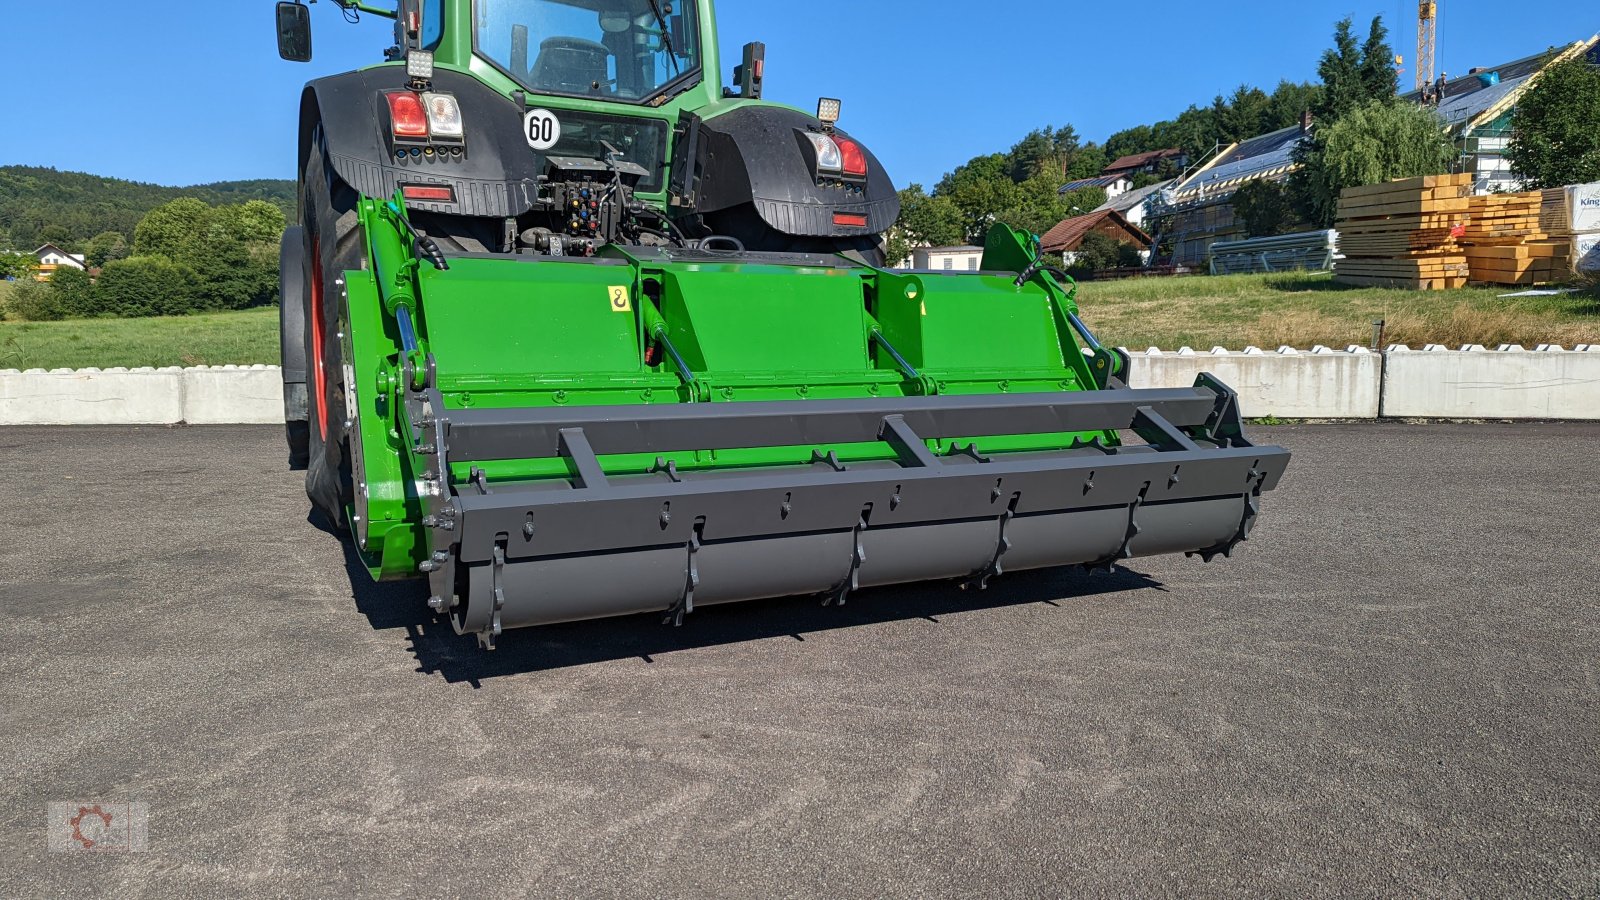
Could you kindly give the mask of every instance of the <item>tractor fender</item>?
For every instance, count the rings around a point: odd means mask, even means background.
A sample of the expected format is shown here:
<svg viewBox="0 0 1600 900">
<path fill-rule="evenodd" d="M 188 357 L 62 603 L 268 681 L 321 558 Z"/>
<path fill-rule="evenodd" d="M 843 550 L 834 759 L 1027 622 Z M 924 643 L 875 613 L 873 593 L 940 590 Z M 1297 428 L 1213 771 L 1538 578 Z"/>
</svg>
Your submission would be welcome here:
<svg viewBox="0 0 1600 900">
<path fill-rule="evenodd" d="M 282 237 L 280 248 L 280 346 L 285 422 L 307 422 L 307 366 L 305 337 L 306 321 L 306 265 L 303 226 L 287 227 Z"/>
<path fill-rule="evenodd" d="M 452 186 L 457 203 L 408 201 L 408 208 L 450 215 L 503 218 L 524 214 L 536 203 L 539 172 L 536 159 L 522 133 L 523 113 L 513 102 L 467 75 L 444 69 L 436 70 L 432 90 L 453 94 L 460 105 L 466 129 L 466 152 L 459 157 L 446 154 L 399 159 L 391 138 L 386 94 L 405 89 L 407 81 L 403 65 L 385 65 L 311 81 L 304 89 L 301 106 L 299 158 L 302 174 L 319 126 L 333 172 L 358 192 L 371 197 L 389 197 L 403 184 Z"/>
<path fill-rule="evenodd" d="M 886 170 L 866 145 L 841 130 L 834 133 L 860 143 L 868 161 L 868 176 L 864 185 L 819 184 L 804 133 L 821 128 L 817 118 L 793 108 L 747 102 L 712 118 L 691 120 L 684 129 L 693 139 L 679 142 L 685 154 L 694 153 L 695 160 L 683 159 L 677 169 L 695 180 L 689 193 L 696 212 L 710 214 L 751 204 L 767 226 L 787 235 L 815 237 L 857 237 L 885 233 L 899 217 L 899 196 Z M 836 224 L 835 214 L 866 216 L 866 226 Z"/>
</svg>

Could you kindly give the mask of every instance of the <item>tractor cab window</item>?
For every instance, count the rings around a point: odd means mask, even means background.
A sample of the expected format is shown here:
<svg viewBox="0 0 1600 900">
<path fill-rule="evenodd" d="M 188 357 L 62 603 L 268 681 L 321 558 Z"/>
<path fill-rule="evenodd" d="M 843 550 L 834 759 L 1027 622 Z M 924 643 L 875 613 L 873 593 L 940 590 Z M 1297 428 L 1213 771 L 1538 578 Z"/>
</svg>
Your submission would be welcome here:
<svg viewBox="0 0 1600 900">
<path fill-rule="evenodd" d="M 700 68 L 699 33 L 694 0 L 477 0 L 475 7 L 476 50 L 533 92 L 642 103 Z"/>
</svg>

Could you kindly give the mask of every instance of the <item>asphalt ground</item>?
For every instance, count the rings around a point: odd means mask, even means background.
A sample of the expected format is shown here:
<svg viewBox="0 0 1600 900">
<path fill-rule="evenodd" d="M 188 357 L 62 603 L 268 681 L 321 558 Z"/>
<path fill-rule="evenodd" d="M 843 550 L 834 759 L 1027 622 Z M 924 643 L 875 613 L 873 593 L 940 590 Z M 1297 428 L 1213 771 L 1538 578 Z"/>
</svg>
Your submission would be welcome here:
<svg viewBox="0 0 1600 900">
<path fill-rule="evenodd" d="M 1596 593 L 1600 426 L 1364 425 L 1255 429 L 1297 453 L 1281 489 L 1268 496 L 1257 536 L 1230 561 L 1144 560 L 1111 578 L 1059 571 L 1008 576 L 983 594 L 937 585 L 863 593 L 842 611 L 792 599 L 699 611 L 678 631 L 651 617 L 513 633 L 489 656 L 427 614 L 418 588 L 367 585 L 339 541 L 312 525 L 275 429 L 0 429 L 0 504 L 9 525 L 0 562 L 0 896 L 759 896 L 1600 895 L 1600 632 Z M 147 802 L 150 850 L 131 854 L 46 851 L 46 809 L 52 801 Z"/>
</svg>

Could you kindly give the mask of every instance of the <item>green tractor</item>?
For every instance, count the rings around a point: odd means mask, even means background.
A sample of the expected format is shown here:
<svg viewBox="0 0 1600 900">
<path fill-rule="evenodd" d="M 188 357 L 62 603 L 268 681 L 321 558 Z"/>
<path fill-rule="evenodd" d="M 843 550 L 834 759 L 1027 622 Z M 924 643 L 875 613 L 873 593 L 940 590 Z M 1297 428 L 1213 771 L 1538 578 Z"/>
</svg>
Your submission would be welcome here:
<svg viewBox="0 0 1600 900">
<path fill-rule="evenodd" d="M 426 578 L 430 607 L 490 649 L 507 628 L 652 612 L 676 623 L 702 606 L 769 597 L 812 596 L 841 605 L 861 588 L 942 578 L 981 587 L 1003 572 L 1072 565 L 1108 569 L 1128 557 L 1179 552 L 1225 556 L 1251 532 L 1261 493 L 1276 486 L 1290 454 L 1246 441 L 1235 393 L 1207 375 L 1190 389 L 1130 390 L 1119 380 L 1129 361 L 1096 342 L 1078 317 L 1073 280 L 1043 262 L 1036 237 L 999 224 L 988 234 L 979 272 L 888 271 L 881 240 L 900 211 L 894 184 L 865 143 L 838 127 L 839 102 L 824 100 L 815 114 L 762 100 L 763 46 L 752 43 L 724 87 L 711 0 L 399 0 L 395 8 L 335 0 L 347 19 L 364 14 L 393 18 L 395 43 L 381 65 L 310 82 L 301 97 L 299 219 L 281 248 L 285 408 L 291 463 L 304 468 L 313 507 L 350 536 L 374 579 Z M 287 1 L 276 8 L 281 56 L 310 59 L 309 7 Z"/>
</svg>

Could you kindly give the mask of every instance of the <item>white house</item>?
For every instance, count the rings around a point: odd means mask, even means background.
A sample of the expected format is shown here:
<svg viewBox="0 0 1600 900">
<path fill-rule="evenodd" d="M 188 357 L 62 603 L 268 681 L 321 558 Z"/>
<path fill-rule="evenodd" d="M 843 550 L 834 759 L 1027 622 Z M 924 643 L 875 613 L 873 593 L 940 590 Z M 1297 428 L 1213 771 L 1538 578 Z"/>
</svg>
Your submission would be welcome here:
<svg viewBox="0 0 1600 900">
<path fill-rule="evenodd" d="M 68 267 L 87 271 L 86 257 L 81 254 L 71 254 L 52 244 L 47 244 L 38 248 L 34 253 L 39 262 L 37 276 L 38 280 L 47 280 L 59 268 Z"/>
<path fill-rule="evenodd" d="M 984 251 L 982 247 L 970 246 L 957 246 L 955 247 L 927 247 L 914 250 L 910 267 L 917 270 L 948 271 L 979 271 Z"/>
</svg>

